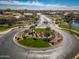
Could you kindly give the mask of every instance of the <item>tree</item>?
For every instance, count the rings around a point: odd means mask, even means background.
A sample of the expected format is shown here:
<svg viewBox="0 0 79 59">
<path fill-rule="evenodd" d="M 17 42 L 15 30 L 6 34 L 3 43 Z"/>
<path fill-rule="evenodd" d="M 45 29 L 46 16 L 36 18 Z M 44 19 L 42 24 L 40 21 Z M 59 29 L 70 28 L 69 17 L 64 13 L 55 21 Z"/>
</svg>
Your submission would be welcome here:
<svg viewBox="0 0 79 59">
<path fill-rule="evenodd" d="M 56 23 L 60 23 L 61 25 L 62 17 L 61 15 L 54 15 L 53 18 L 55 19 Z"/>
<path fill-rule="evenodd" d="M 0 10 L 0 14 L 3 14 L 3 10 Z"/>
<path fill-rule="evenodd" d="M 75 15 L 74 20 L 74 22 L 79 23 L 79 15 Z"/>
<path fill-rule="evenodd" d="M 64 19 L 64 21 L 68 23 L 69 24 L 69 28 L 71 31 L 71 25 L 73 21 L 73 14 L 71 13 L 67 15 L 66 15 Z"/>
</svg>

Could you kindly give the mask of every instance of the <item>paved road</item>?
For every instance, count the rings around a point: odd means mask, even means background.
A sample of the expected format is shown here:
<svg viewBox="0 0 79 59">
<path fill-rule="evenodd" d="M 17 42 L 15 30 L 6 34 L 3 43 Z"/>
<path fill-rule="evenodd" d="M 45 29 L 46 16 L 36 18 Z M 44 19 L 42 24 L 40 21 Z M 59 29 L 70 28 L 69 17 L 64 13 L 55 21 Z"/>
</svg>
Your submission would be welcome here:
<svg viewBox="0 0 79 59">
<path fill-rule="evenodd" d="M 52 49 L 44 51 L 39 51 L 39 54 L 38 51 L 34 51 L 34 53 L 31 49 L 31 51 L 26 49 L 24 49 L 20 47 L 19 47 L 16 45 L 15 44 L 12 39 L 16 33 L 21 31 L 22 30 L 24 29 L 16 29 L 12 31 L 11 31 L 3 36 L 3 37 L 0 38 L 0 59 L 72 59 L 70 58 L 79 52 L 79 45 L 78 47 L 79 43 L 79 40 L 72 35 L 71 34 L 71 33 L 64 31 L 60 30 L 56 28 L 54 23 L 52 23 L 51 19 L 48 18 L 44 15 L 40 15 L 41 18 L 40 19 L 42 18 L 44 21 L 44 19 L 48 21 L 50 23 L 48 24 L 51 28 L 52 29 L 53 29 L 57 31 L 62 35 L 63 35 L 64 38 L 62 43 L 59 44 L 57 48 Z M 40 21 L 39 23 L 40 25 L 38 25 L 41 26 L 43 25 L 41 25 L 42 24 L 43 23 L 41 19 L 41 23 L 41 24 L 40 24 Z M 42 53 L 44 52 L 50 52 L 48 53 Z"/>
<path fill-rule="evenodd" d="M 21 54 L 22 54 L 20 50 L 22 49 L 20 48 L 14 44 L 12 39 L 16 33 L 22 30 L 23 29 L 17 29 L 12 31 L 11 31 L 6 34 L 2 37 L 0 39 L 0 59 L 22 59 L 20 55 Z M 24 51 L 24 50 L 23 49 L 23 51 Z M 17 56 L 17 57 L 16 58 L 16 56 Z"/>
<path fill-rule="evenodd" d="M 60 30 L 57 28 L 56 27 L 54 23 L 51 22 L 53 21 L 44 15 L 41 15 L 42 17 L 43 18 L 49 22 L 48 24 L 50 27 L 52 29 L 58 32 L 62 35 L 63 35 L 63 42 L 59 45 L 61 46 L 57 46 L 59 47 L 54 50 L 56 50 L 53 54 L 52 52 L 51 59 L 71 59 L 75 54 L 79 53 L 79 45 L 78 47 L 79 43 L 79 39 L 75 37 L 70 33 L 66 31 Z"/>
</svg>

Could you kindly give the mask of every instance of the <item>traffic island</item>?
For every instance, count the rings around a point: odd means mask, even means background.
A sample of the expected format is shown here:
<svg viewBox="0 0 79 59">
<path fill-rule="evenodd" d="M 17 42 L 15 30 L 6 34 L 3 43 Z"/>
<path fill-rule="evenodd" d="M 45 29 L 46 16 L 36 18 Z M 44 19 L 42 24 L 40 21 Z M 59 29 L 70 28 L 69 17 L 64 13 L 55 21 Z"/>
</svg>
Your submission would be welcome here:
<svg viewBox="0 0 79 59">
<path fill-rule="evenodd" d="M 28 38 L 23 38 L 23 39 L 18 41 L 18 43 L 19 43 L 25 46 L 30 47 L 32 47 L 35 48 L 33 47 L 38 48 L 43 48 L 50 47 L 49 43 L 45 41 L 43 41 L 45 40 L 41 38 L 37 38 L 27 37 Z"/>
<path fill-rule="evenodd" d="M 51 28 L 31 28 L 33 29 L 26 30 L 17 34 L 14 39 L 15 42 L 16 40 L 17 45 L 18 45 L 25 48 L 25 47 L 30 48 L 35 48 L 37 49 L 42 48 L 40 49 L 44 48 L 42 49 L 46 48 L 44 49 L 48 48 L 47 49 L 52 47 L 56 45 L 62 41 L 63 39 L 63 38 L 59 33 L 55 31 L 50 29 Z"/>
</svg>

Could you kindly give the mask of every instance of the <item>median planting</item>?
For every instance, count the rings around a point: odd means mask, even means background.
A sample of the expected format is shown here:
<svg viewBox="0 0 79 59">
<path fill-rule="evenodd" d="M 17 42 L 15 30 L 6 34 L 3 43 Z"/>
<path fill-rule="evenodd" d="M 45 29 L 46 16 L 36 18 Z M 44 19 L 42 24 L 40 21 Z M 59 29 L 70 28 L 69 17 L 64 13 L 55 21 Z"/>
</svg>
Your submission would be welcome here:
<svg viewBox="0 0 79 59">
<path fill-rule="evenodd" d="M 45 48 L 53 46 L 60 42 L 62 40 L 62 36 L 57 32 L 53 30 L 52 30 L 49 28 L 31 28 L 28 30 L 26 30 L 18 34 L 17 38 L 16 36 L 17 42 L 21 45 L 22 45 L 26 47 L 39 48 Z"/>
</svg>

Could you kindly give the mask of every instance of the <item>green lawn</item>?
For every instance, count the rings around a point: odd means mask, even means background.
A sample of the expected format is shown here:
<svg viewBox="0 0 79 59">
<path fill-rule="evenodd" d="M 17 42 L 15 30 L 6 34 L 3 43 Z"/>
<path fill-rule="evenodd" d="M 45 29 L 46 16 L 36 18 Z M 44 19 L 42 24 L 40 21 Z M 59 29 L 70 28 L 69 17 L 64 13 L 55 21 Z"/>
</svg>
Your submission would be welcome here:
<svg viewBox="0 0 79 59">
<path fill-rule="evenodd" d="M 79 32 L 76 32 L 72 30 L 67 29 L 69 30 L 66 30 L 78 36 L 79 38 Z"/>
<path fill-rule="evenodd" d="M 13 26 L 1 25 L 0 26 L 0 31 L 3 31 L 13 27 Z"/>
<path fill-rule="evenodd" d="M 72 27 L 72 29 L 79 32 L 79 27 Z"/>
<path fill-rule="evenodd" d="M 67 24 L 62 24 L 64 23 L 57 25 L 62 28 L 66 28 L 69 29 L 69 25 Z"/>
<path fill-rule="evenodd" d="M 59 24 L 59 27 L 64 28 L 65 28 L 69 29 L 69 25 L 67 24 Z M 77 31 L 79 31 L 79 27 L 73 27 L 72 25 L 71 29 Z"/>
<path fill-rule="evenodd" d="M 78 36 L 79 38 L 79 28 L 77 27 L 71 27 L 71 31 L 69 28 L 69 25 L 67 24 L 60 24 L 59 27 L 69 29 L 66 31 L 68 31 Z M 74 30 L 74 31 L 73 32 L 73 30 Z M 75 33 L 75 31 L 76 31 L 76 32 Z"/>
<path fill-rule="evenodd" d="M 37 32 L 45 32 L 43 33 L 50 32 L 48 33 L 52 32 L 50 28 L 38 28 L 34 30 Z"/>
<path fill-rule="evenodd" d="M 35 40 L 32 38 L 28 38 L 18 41 L 19 43 L 25 46 L 31 47 L 42 48 L 49 47 L 51 45 L 47 44 L 49 43 L 43 40 L 44 39 L 39 39 Z"/>
</svg>

